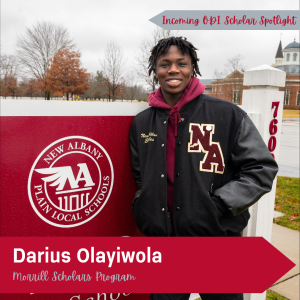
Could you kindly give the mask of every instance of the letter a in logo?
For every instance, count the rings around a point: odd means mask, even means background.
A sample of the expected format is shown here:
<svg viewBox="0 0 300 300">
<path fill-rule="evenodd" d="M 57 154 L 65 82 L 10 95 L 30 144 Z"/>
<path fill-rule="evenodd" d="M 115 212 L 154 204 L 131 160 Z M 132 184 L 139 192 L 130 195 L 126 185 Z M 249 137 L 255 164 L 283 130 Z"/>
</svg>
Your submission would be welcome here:
<svg viewBox="0 0 300 300">
<path fill-rule="evenodd" d="M 214 124 L 205 124 L 199 125 L 201 124 L 190 123 L 189 131 L 190 133 L 190 141 L 188 144 L 188 152 L 201 152 L 205 153 L 205 157 L 200 163 L 200 171 L 210 172 L 214 172 L 214 165 L 215 167 L 215 173 L 223 174 L 225 166 L 224 161 L 223 154 L 220 145 L 216 142 L 212 142 L 212 135 L 214 134 L 215 126 Z"/>
<path fill-rule="evenodd" d="M 85 181 L 84 189 L 79 190 L 84 190 L 91 189 L 91 187 L 95 185 L 92 180 L 91 176 L 86 163 L 80 163 L 76 165 L 80 168 L 76 179 L 75 179 L 71 166 L 60 167 L 48 168 L 39 169 L 35 169 L 38 173 L 46 175 L 50 175 L 51 176 L 40 178 L 45 182 L 50 182 L 55 181 L 49 186 L 57 186 L 56 191 L 62 191 L 68 179 L 72 190 L 74 191 L 79 188 L 78 181 Z"/>
</svg>

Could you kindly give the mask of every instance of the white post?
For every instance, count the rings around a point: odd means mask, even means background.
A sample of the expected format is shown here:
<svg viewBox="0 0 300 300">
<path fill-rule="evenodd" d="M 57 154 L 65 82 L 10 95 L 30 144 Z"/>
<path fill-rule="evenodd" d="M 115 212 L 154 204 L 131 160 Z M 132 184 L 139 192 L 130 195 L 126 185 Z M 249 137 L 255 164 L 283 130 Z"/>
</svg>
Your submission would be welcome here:
<svg viewBox="0 0 300 300">
<path fill-rule="evenodd" d="M 250 90 L 243 90 L 243 102 L 242 107 L 248 114 L 258 129 L 263 139 L 269 148 L 275 159 L 278 163 L 280 139 L 282 120 L 283 105 L 284 91 L 279 91 L 279 87 L 285 87 L 286 73 L 282 71 L 267 65 L 263 65 L 244 72 L 244 86 L 250 86 Z M 247 226 L 243 232 L 243 236 L 261 236 L 270 242 L 271 238 L 276 187 L 277 180 L 275 178 L 271 192 L 265 195 L 254 205 L 250 209 L 251 217 Z M 264 300 L 266 297 L 266 292 L 261 294 L 245 294 L 245 300 Z"/>
</svg>

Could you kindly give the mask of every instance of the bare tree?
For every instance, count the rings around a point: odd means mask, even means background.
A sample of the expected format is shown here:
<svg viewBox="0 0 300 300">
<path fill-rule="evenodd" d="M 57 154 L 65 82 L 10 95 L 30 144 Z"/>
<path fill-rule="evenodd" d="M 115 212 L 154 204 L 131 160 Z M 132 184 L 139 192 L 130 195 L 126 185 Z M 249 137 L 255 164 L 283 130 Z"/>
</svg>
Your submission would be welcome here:
<svg viewBox="0 0 300 300">
<path fill-rule="evenodd" d="M 153 73 L 149 77 L 148 72 L 149 58 L 151 49 L 155 46 L 160 39 L 167 38 L 173 35 L 175 36 L 178 33 L 171 30 L 165 30 L 162 28 L 157 26 L 152 32 L 152 37 L 148 39 L 143 40 L 138 48 L 138 51 L 135 56 L 137 63 L 136 71 L 137 73 L 147 85 L 151 87 L 153 91 L 155 90 L 158 85 L 154 79 Z"/>
<path fill-rule="evenodd" d="M 96 74 L 90 73 L 89 80 L 88 82 L 90 86 L 91 87 L 87 90 L 85 92 L 83 95 L 81 95 L 83 98 L 87 100 L 88 99 L 92 100 L 97 98 L 98 99 L 100 100 L 105 93 L 107 92 L 105 88 L 103 86 L 104 79 L 102 71 L 100 71 L 98 70 Z"/>
<path fill-rule="evenodd" d="M 95 76 L 93 73 L 90 73 L 88 81 L 90 88 L 86 90 L 84 94 L 81 95 L 82 98 L 83 96 L 83 100 L 86 99 L 86 100 L 88 99 L 92 100 L 93 99 L 96 87 L 96 83 Z"/>
<path fill-rule="evenodd" d="M 137 78 L 134 71 L 131 70 L 131 71 L 127 73 L 125 82 L 126 86 L 125 98 L 132 101 L 132 100 L 136 99 L 138 90 L 139 89 L 138 82 Z"/>
<path fill-rule="evenodd" d="M 215 95 L 217 98 L 218 93 L 219 83 L 221 82 L 223 77 L 223 73 L 219 71 L 216 69 L 215 68 L 213 75 L 214 81 L 213 79 L 214 83 L 215 85 L 216 83 L 215 90 Z"/>
<path fill-rule="evenodd" d="M 138 101 L 146 101 L 147 99 L 147 94 L 145 88 L 144 89 L 143 84 L 142 86 L 141 84 L 137 86 L 137 90 L 135 96 Z"/>
<path fill-rule="evenodd" d="M 17 36 L 17 48 L 16 53 L 20 63 L 22 65 L 24 74 L 32 78 L 45 78 L 49 63 L 50 60 L 58 50 L 65 48 L 72 49 L 74 45 L 69 37 L 68 30 L 62 25 L 44 21 L 42 22 L 38 22 L 31 28 L 27 27 L 24 35 Z M 47 91 L 45 91 L 45 98 L 47 94 Z"/>
<path fill-rule="evenodd" d="M 233 72 L 237 70 L 244 72 L 246 67 L 243 65 L 242 60 L 245 58 L 240 54 L 238 54 L 228 59 L 224 65 L 224 72 L 227 76 L 228 75 Z"/>
<path fill-rule="evenodd" d="M 6 96 L 16 96 L 17 86 L 17 79 L 19 68 L 17 59 L 14 55 L 10 55 L 4 54 L 2 56 L 1 54 L 0 65 L 0 94 L 6 98 Z"/>
<path fill-rule="evenodd" d="M 10 75 L 17 76 L 18 70 L 18 64 L 17 57 L 13 55 L 11 55 L 3 54 L 2 56 L 1 54 L 0 65 L 1 76 L 6 75 Z"/>
<path fill-rule="evenodd" d="M 222 90 L 224 97 L 233 102 L 239 104 L 243 88 L 242 80 L 243 76 L 242 76 L 241 72 L 243 73 L 244 72 L 246 68 L 243 64 L 242 59 L 243 61 L 243 55 L 239 54 L 227 59 L 227 60 L 224 65 L 224 71 L 219 73 L 216 69 L 215 71 L 219 75 L 221 74 L 225 77 L 221 80 L 225 83 L 222 87 Z"/>
<path fill-rule="evenodd" d="M 111 41 L 107 46 L 105 51 L 104 58 L 100 61 L 102 68 L 104 77 L 104 81 L 103 86 L 105 86 L 108 90 L 107 94 L 108 98 L 115 102 L 117 96 L 122 96 L 125 91 L 125 87 L 123 82 L 124 80 L 122 76 L 125 65 L 122 49 L 115 43 Z"/>
</svg>

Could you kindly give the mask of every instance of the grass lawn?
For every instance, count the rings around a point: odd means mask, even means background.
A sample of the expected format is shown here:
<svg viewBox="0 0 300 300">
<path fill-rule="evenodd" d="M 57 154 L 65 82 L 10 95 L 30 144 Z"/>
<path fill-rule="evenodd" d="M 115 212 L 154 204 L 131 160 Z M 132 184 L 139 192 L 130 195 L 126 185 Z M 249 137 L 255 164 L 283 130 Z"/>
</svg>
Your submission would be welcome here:
<svg viewBox="0 0 300 300">
<path fill-rule="evenodd" d="M 284 109 L 283 112 L 283 118 L 293 118 L 300 117 L 300 110 L 292 110 Z"/>
<path fill-rule="evenodd" d="M 300 188 L 300 178 L 284 177 L 278 176 L 277 180 L 277 184 L 275 202 L 275 210 L 281 212 L 286 215 L 272 220 L 277 224 L 292 229 L 300 231 L 300 216 L 299 218 L 300 202 L 299 196 Z"/>
<path fill-rule="evenodd" d="M 286 300 L 288 299 L 276 293 L 269 290 L 267 290 L 267 293 L 266 300 Z"/>
</svg>

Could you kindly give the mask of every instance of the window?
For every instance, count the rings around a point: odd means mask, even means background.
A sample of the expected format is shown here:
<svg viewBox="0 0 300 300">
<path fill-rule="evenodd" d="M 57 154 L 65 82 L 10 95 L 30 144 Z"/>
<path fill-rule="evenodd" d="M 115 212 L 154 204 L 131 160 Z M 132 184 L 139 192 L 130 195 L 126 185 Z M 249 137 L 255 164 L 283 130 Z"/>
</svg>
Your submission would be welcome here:
<svg viewBox="0 0 300 300">
<path fill-rule="evenodd" d="M 289 105 L 290 91 L 289 89 L 286 89 L 284 95 L 284 105 Z"/>
<path fill-rule="evenodd" d="M 286 61 L 289 61 L 290 59 L 290 54 L 288 53 L 286 57 Z"/>
<path fill-rule="evenodd" d="M 222 91 L 222 87 L 220 85 L 220 93 Z"/>
<path fill-rule="evenodd" d="M 233 102 L 239 104 L 240 102 L 240 87 L 236 86 L 234 87 L 233 96 Z"/>
<path fill-rule="evenodd" d="M 296 105 L 300 106 L 300 91 L 297 92 Z"/>
<path fill-rule="evenodd" d="M 297 53 L 294 53 L 293 56 L 293 61 L 297 61 Z"/>
</svg>

